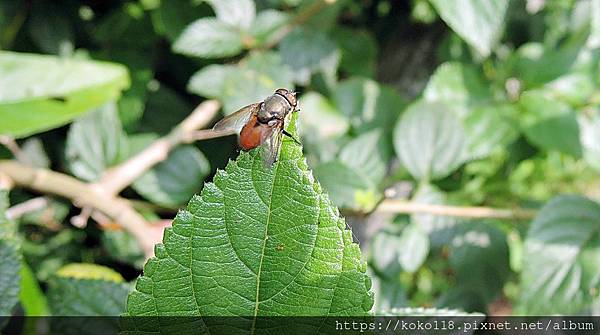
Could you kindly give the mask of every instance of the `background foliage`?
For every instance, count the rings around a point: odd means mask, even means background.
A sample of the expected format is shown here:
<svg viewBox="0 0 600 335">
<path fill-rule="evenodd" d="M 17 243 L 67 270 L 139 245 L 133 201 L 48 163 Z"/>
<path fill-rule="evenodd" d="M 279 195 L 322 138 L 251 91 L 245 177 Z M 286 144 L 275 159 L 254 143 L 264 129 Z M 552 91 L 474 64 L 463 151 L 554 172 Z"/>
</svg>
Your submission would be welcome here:
<svg viewBox="0 0 600 335">
<path fill-rule="evenodd" d="M 372 311 L 378 313 L 404 307 L 438 307 L 493 314 L 599 313 L 600 292 L 600 1 L 596 0 L 456 0 L 363 0 L 217 0 L 61 1 L 0 1 L 0 134 L 16 137 L 25 161 L 32 166 L 64 172 L 90 183 L 98 181 L 106 170 L 125 161 L 180 123 L 200 101 L 217 98 L 225 115 L 264 98 L 280 87 L 294 88 L 300 93 L 299 127 L 308 166 L 333 204 L 319 204 L 323 208 L 340 208 L 360 245 L 375 296 Z M 48 196 L 46 206 L 10 222 L 2 215 L 7 206 L 1 194 L 0 209 L 0 314 L 45 314 L 94 315 L 145 312 L 140 296 L 150 277 L 166 275 L 156 266 L 178 258 L 157 253 L 159 260 L 149 262 L 126 309 L 126 299 L 144 263 L 143 253 L 130 233 L 113 224 L 76 225 L 79 210 L 63 198 Z M 246 154 L 222 172 L 229 159 L 238 156 L 234 137 L 207 140 L 179 147 L 121 193 L 145 205 L 139 210 L 149 222 L 171 219 L 207 182 L 229 173 L 229 178 L 241 178 L 235 167 L 250 163 Z M 379 208 L 391 199 L 403 199 L 404 203 L 496 207 L 538 215 L 468 219 Z M 159 251 L 187 253 L 180 240 L 200 200 L 194 199 L 178 219 Z M 15 205 L 40 195 L 19 187 L 10 191 L 9 204 Z M 368 282 L 353 307 L 368 310 Z M 353 251 L 345 262 L 360 270 L 359 254 Z M 13 153 L 0 146 L 0 159 L 11 159 Z M 284 173 L 308 174 L 302 164 Z M 320 264 L 316 273 L 326 274 L 327 266 Z M 175 305 L 167 312 L 186 312 Z M 202 192 L 217 192 L 211 185 Z M 243 313 L 224 306 L 228 313 Z M 181 271 L 195 272 L 187 264 Z"/>
</svg>

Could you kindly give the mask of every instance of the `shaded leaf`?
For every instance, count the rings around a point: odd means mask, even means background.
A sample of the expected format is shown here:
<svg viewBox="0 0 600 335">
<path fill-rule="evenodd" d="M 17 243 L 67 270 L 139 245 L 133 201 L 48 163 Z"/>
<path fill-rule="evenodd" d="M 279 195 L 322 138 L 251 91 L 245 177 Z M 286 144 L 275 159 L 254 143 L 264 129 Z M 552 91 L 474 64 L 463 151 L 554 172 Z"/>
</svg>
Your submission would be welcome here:
<svg viewBox="0 0 600 335">
<path fill-rule="evenodd" d="M 122 90 L 129 86 L 129 81 L 126 69 L 119 65 L 104 62 L 86 61 L 70 59 L 61 59 L 57 57 L 15 53 L 11 52 L 0 52 L 0 120 L 0 133 L 23 137 L 63 125 L 90 109 L 98 107 L 110 100 L 117 98 Z"/>
<path fill-rule="evenodd" d="M 438 103 L 432 103 L 420 101 L 409 106 L 396 125 L 394 133 L 394 144 L 398 157 L 414 178 L 423 180 L 438 179 L 446 176 L 453 171 L 465 161 L 467 149 L 467 141 L 463 127 L 460 121 L 449 109 L 446 105 Z"/>
<path fill-rule="evenodd" d="M 379 274 L 380 280 L 386 281 L 387 285 L 398 285 L 398 283 L 393 283 L 402 269 L 400 261 L 400 254 L 402 251 L 403 246 L 401 242 L 401 237 L 399 233 L 393 229 L 385 229 L 378 232 L 373 238 L 370 245 L 370 258 L 369 265 Z M 393 288 L 389 287 L 379 287 L 380 290 L 390 290 Z M 376 303 L 380 303 L 376 299 Z M 386 283 L 380 283 L 385 285 Z"/>
<path fill-rule="evenodd" d="M 439 66 L 431 77 L 423 93 L 425 100 L 435 102 L 440 101 L 448 103 L 451 106 L 455 107 L 460 116 L 465 116 L 468 112 L 468 107 L 489 99 L 491 94 L 487 86 L 480 74 L 474 67 L 468 64 L 453 62 L 447 62 Z"/>
<path fill-rule="evenodd" d="M 464 40 L 479 52 L 482 56 L 486 57 L 490 54 L 493 47 L 499 38 L 503 27 L 504 18 L 509 2 L 508 0 L 489 0 L 485 1 L 473 0 L 458 0 L 454 1 L 436 0 L 429 0 L 443 20 Z"/>
<path fill-rule="evenodd" d="M 374 77 L 375 73 L 377 52 L 377 45 L 373 36 L 366 30 L 362 30 L 350 29 L 339 26 L 332 32 L 332 36 L 340 47 L 341 51 L 340 69 L 349 74 L 349 75 L 366 77 L 370 78 Z"/>
<path fill-rule="evenodd" d="M 520 100 L 519 105 L 522 111 L 520 115 L 521 122 L 525 135 L 529 141 L 543 149 L 550 150 L 556 150 L 577 157 L 581 157 L 581 145 L 579 140 L 580 134 L 575 112 L 566 104 L 552 99 L 542 92 L 536 91 L 530 91 L 523 95 Z M 555 136 L 559 134 L 562 136 Z"/>
<path fill-rule="evenodd" d="M 124 283 L 121 276 L 109 268 L 92 264 L 69 264 L 58 271 L 49 281 L 48 298 L 53 315 L 74 316 L 114 316 L 121 315 L 125 310 L 126 299 L 131 285 Z"/>
<path fill-rule="evenodd" d="M 72 125 L 67 136 L 66 151 L 66 158 L 72 173 L 79 178 L 90 181 L 97 180 L 106 169 L 120 162 L 123 158 L 127 156 L 127 139 L 124 134 L 122 128 L 114 103 L 110 103 L 101 108 L 95 110 L 75 121 Z"/>
<path fill-rule="evenodd" d="M 74 50 L 74 35 L 73 30 L 68 19 L 60 8 L 46 3 L 41 3 L 33 7 L 33 11 L 30 18 L 29 27 L 29 32 L 32 39 L 39 47 L 43 52 L 60 55 L 69 55 Z"/>
<path fill-rule="evenodd" d="M 306 85 L 310 83 L 311 75 L 317 72 L 322 72 L 331 84 L 335 80 L 335 76 L 340 58 L 340 52 L 335 43 L 327 34 L 321 31 L 297 28 L 286 36 L 280 43 L 279 48 L 283 63 L 290 67 L 295 77 L 295 81 L 302 85 Z"/>
<path fill-rule="evenodd" d="M 187 202 L 200 188 L 205 178 L 210 171 L 210 166 L 208 161 L 202 152 L 193 146 L 183 146 L 175 148 L 169 155 L 168 158 L 152 168 L 133 183 L 132 188 L 145 198 L 157 204 L 168 207 L 176 207 Z"/>
<path fill-rule="evenodd" d="M 236 315 L 241 316 L 290 315 L 365 315 L 371 308 L 373 301 L 369 292 L 370 281 L 365 274 L 366 264 L 360 261 L 360 249 L 352 241 L 351 232 L 346 230 L 344 221 L 313 179 L 302 157 L 301 148 L 291 140 L 284 138 L 279 159 L 272 168 L 265 168 L 260 155 L 260 149 L 241 153 L 237 160 L 229 163 L 225 171 L 218 171 L 212 183 L 206 183 L 200 197 L 192 198 L 187 210 L 178 214 L 171 229 L 165 230 L 163 243 L 156 246 L 156 257 L 149 260 L 144 269 L 144 275 L 137 280 L 136 289 L 129 296 L 127 310 L 130 315 Z M 252 330 L 252 319 L 242 323 L 244 330 Z M 295 115 L 287 130 L 295 135 Z"/>
<path fill-rule="evenodd" d="M 22 306 L 26 316 L 45 316 L 50 314 L 50 310 L 47 301 L 46 297 L 39 284 L 35 275 L 29 266 L 24 261 L 21 265 L 20 278 L 21 276 L 19 299 L 21 306 Z"/>
<path fill-rule="evenodd" d="M 314 133 L 320 139 L 331 139 L 342 135 L 346 133 L 349 127 L 349 123 L 345 116 L 333 106 L 331 102 L 319 93 L 313 92 L 306 92 L 300 98 L 299 105 L 301 109 L 299 116 L 303 126 L 303 132 L 306 133 L 308 131 Z"/>
<path fill-rule="evenodd" d="M 213 8 L 219 20 L 229 25 L 239 28 L 248 29 L 255 18 L 256 14 L 255 4 L 253 0 L 206 0 Z"/>
<path fill-rule="evenodd" d="M 269 9 L 260 12 L 250 27 L 249 32 L 252 36 L 258 40 L 259 44 L 269 41 L 269 40 L 277 30 L 289 22 L 289 15 L 283 12 L 275 10 Z"/>
<path fill-rule="evenodd" d="M 367 177 L 360 174 L 351 167 L 337 159 L 315 166 L 314 172 L 324 189 L 328 194 L 333 202 L 339 207 L 351 209 L 360 210 L 367 212 L 373 208 L 381 198 L 381 194 Z"/>
<path fill-rule="evenodd" d="M 390 134 L 398 116 L 405 106 L 405 103 L 396 91 L 390 87 L 379 84 L 372 80 L 360 78 L 351 78 L 340 83 L 335 89 L 333 93 L 333 99 L 338 110 L 349 118 L 351 126 L 359 133 L 376 128 L 382 128 L 386 136 Z"/>
<path fill-rule="evenodd" d="M 600 259 L 598 255 L 600 251 L 600 206 L 591 200 L 578 196 L 560 196 L 553 199 L 542 208 L 532 223 L 526 237 L 523 270 L 521 280 L 523 289 L 520 298 L 521 305 L 531 314 L 576 314 L 598 297 L 596 293 L 600 287 Z"/>
<path fill-rule="evenodd" d="M 449 244 L 453 235 L 455 226 L 457 222 L 455 218 L 424 213 L 422 214 L 415 214 L 411 215 L 411 223 L 418 225 L 425 232 L 429 235 L 431 248 L 439 248 L 445 245 Z M 420 185 L 410 201 L 417 203 L 443 205 L 447 204 L 447 195 L 434 185 L 427 183 Z"/>
<path fill-rule="evenodd" d="M 382 181 L 386 174 L 391 153 L 390 152 L 391 149 L 383 135 L 382 130 L 376 129 L 362 134 L 345 144 L 339 155 L 339 160 L 358 173 L 363 178 L 371 182 L 372 186 L 376 186 Z"/>
<path fill-rule="evenodd" d="M 511 119 L 518 112 L 513 105 L 486 105 L 473 108 L 463 121 L 469 148 L 469 155 L 472 159 L 476 159 L 485 157 L 492 153 L 495 149 L 508 145 L 518 138 L 519 133 Z"/>
<path fill-rule="evenodd" d="M 157 34 L 166 36 L 171 42 L 175 41 L 184 29 L 192 22 L 198 18 L 209 15 L 210 9 L 209 7 L 197 5 L 195 1 L 191 0 L 171 0 L 167 1 L 160 1 L 160 6 L 151 12 L 151 18 L 154 29 Z"/>
<path fill-rule="evenodd" d="M 281 59 L 277 53 L 269 52 L 260 53 L 256 52 L 251 54 L 236 66 L 226 65 L 213 65 L 203 68 L 192 77 L 188 85 L 188 91 L 201 95 L 218 99 L 223 103 L 225 112 L 229 114 L 247 105 L 263 100 L 268 96 L 273 94 L 276 89 L 283 88 L 293 90 L 292 73 L 288 67 L 282 64 Z"/>
<path fill-rule="evenodd" d="M 505 234 L 500 230 L 491 225 L 481 222 L 464 222 L 457 226 L 451 242 L 449 251 L 450 255 L 449 260 L 452 268 L 455 272 L 459 290 L 473 293 L 481 303 L 484 306 L 494 300 L 501 291 L 510 273 L 508 247 Z"/>
<path fill-rule="evenodd" d="M 194 56 L 206 58 L 216 58 L 236 55 L 243 50 L 242 36 L 236 28 L 213 18 L 202 18 L 195 21 L 188 26 L 173 44 L 172 48 L 174 52 L 190 56 Z"/>
<path fill-rule="evenodd" d="M 428 237 L 418 224 L 414 223 L 411 223 L 403 229 L 402 233 L 399 240 L 400 248 L 399 261 L 402 266 L 403 270 L 408 272 L 413 273 L 424 263 L 429 253 L 429 241 Z"/>
<path fill-rule="evenodd" d="M 5 212 L 8 207 L 7 191 L 0 189 L 0 298 L 0 315 L 12 315 L 12 310 L 19 300 L 20 284 L 20 279 L 21 255 L 13 225 L 9 223 L 5 216 Z"/>
</svg>

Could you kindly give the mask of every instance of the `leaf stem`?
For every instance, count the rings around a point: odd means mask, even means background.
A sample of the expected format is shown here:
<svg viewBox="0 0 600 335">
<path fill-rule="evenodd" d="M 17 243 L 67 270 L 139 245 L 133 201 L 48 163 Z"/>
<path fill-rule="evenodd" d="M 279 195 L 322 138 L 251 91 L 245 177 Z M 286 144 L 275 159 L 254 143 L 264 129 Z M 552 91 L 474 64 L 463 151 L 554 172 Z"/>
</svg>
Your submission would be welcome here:
<svg viewBox="0 0 600 335">
<path fill-rule="evenodd" d="M 482 207 L 472 206 L 454 206 L 431 204 L 418 203 L 397 199 L 386 199 L 381 202 L 375 211 L 380 213 L 409 214 L 429 214 L 443 216 L 470 218 L 483 218 L 496 219 L 519 220 L 530 220 L 534 218 L 538 211 L 532 209 L 518 208 L 511 209 L 503 208 Z"/>
</svg>

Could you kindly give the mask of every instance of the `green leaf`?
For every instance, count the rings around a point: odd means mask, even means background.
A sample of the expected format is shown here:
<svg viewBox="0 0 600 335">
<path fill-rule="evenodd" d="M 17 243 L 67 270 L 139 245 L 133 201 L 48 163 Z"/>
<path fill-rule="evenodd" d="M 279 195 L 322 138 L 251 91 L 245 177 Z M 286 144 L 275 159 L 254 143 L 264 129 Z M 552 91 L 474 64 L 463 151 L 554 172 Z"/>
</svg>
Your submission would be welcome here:
<svg viewBox="0 0 600 335">
<path fill-rule="evenodd" d="M 377 315 L 382 315 L 391 309 L 405 306 L 409 304 L 406 289 L 396 280 L 391 280 L 371 275 L 373 282 L 373 289 L 375 299 L 374 312 Z"/>
<path fill-rule="evenodd" d="M 532 223 L 526 237 L 523 270 L 521 279 L 522 287 L 520 303 L 529 314 L 576 314 L 581 311 L 597 298 L 597 292 L 600 287 L 600 227 L 600 204 L 580 196 L 558 196 L 543 207 Z"/>
<path fill-rule="evenodd" d="M 22 306 L 26 316 L 43 316 L 50 315 L 50 312 L 46 297 L 39 284 L 35 275 L 31 269 L 26 263 L 22 262 L 20 274 L 21 278 L 20 284 L 21 288 L 19 296 L 20 305 Z"/>
<path fill-rule="evenodd" d="M 293 89 L 293 76 L 291 70 L 281 62 L 281 58 L 277 53 L 269 52 L 260 53 L 255 51 L 235 66 L 227 65 L 213 65 L 203 68 L 192 77 L 188 85 L 188 91 L 204 96 L 218 99 L 223 103 L 226 114 L 230 114 L 247 105 L 263 100 L 268 96 L 273 94 L 276 89 L 283 88 Z"/>
<path fill-rule="evenodd" d="M 582 152 L 581 145 L 579 140 L 580 134 L 575 112 L 566 104 L 552 99 L 543 92 L 537 91 L 529 91 L 522 95 L 519 104 L 521 108 L 520 121 L 524 129 L 524 132 L 527 139 L 540 148 L 548 150 L 556 150 L 576 157 L 580 157 Z M 556 136 L 556 134 L 561 134 L 561 136 Z"/>
<path fill-rule="evenodd" d="M 469 142 L 469 156 L 473 159 L 483 158 L 491 154 L 494 150 L 508 145 L 517 139 L 519 133 L 511 119 L 518 112 L 514 106 L 506 104 L 507 105 L 486 105 L 473 108 L 463 121 L 468 142 Z"/>
<path fill-rule="evenodd" d="M 279 50 L 284 64 L 288 65 L 292 69 L 296 82 L 302 85 L 307 85 L 310 83 L 311 75 L 317 72 L 322 72 L 328 80 L 328 84 L 334 82 L 340 59 L 340 52 L 335 43 L 325 32 L 321 31 L 298 28 L 287 35 L 281 42 L 279 46 Z"/>
<path fill-rule="evenodd" d="M 151 18 L 154 29 L 157 34 L 166 36 L 170 42 L 175 41 L 188 24 L 189 24 L 198 18 L 210 15 L 210 9 L 205 6 L 199 6 L 196 1 L 184 0 L 170 0 L 168 1 L 160 1 L 160 6 L 151 12 Z"/>
<path fill-rule="evenodd" d="M 554 80 L 546 85 L 551 94 L 556 98 L 576 106 L 585 104 L 594 92 L 594 82 L 592 76 L 588 73 L 569 73 Z"/>
<path fill-rule="evenodd" d="M 456 108 L 457 112 L 462 116 L 466 115 L 469 107 L 486 100 L 490 98 L 490 93 L 487 85 L 484 81 L 477 69 L 470 65 L 454 62 L 447 62 L 439 66 L 431 77 L 423 93 L 425 100 L 433 102 L 446 102 Z"/>
<path fill-rule="evenodd" d="M 583 152 L 583 157 L 588 164 L 597 171 L 600 171 L 600 110 L 593 110 L 589 113 L 585 113 L 579 116 L 578 120 L 580 129 L 580 140 Z"/>
<path fill-rule="evenodd" d="M 87 61 L 29 54 L 25 54 L 1 51 L 0 56 L 0 128 L 0 133 L 23 137 L 63 125 L 90 109 L 98 107 L 110 100 L 116 99 L 122 90 L 128 87 L 129 81 L 126 69 L 119 65 L 103 62 Z M 41 78 L 40 73 L 44 74 Z"/>
<path fill-rule="evenodd" d="M 219 20 L 231 26 L 244 29 L 248 29 L 255 18 L 256 14 L 256 8 L 253 0 L 206 0 L 213 8 Z"/>
<path fill-rule="evenodd" d="M 411 215 L 411 223 L 419 226 L 425 232 L 429 235 L 430 243 L 431 248 L 440 248 L 450 243 L 454 232 L 454 228 L 457 222 L 454 218 L 423 213 L 425 214 L 415 214 Z M 434 185 L 428 183 L 424 183 L 419 185 L 419 186 L 411 201 L 417 203 L 440 205 L 444 205 L 447 204 L 447 195 Z"/>
<path fill-rule="evenodd" d="M 20 284 L 20 278 L 21 256 L 15 231 L 5 216 L 5 212 L 8 206 L 7 192 L 0 189 L 0 298 L 0 315 L 12 315 L 12 310 L 19 300 Z"/>
<path fill-rule="evenodd" d="M 190 24 L 183 32 L 175 42 L 172 47 L 174 52 L 190 56 L 195 56 L 205 58 L 217 58 L 237 55 L 243 50 L 242 36 L 238 30 L 234 27 L 213 18 L 201 18 Z"/>
<path fill-rule="evenodd" d="M 201 151 L 192 146 L 181 146 L 172 151 L 166 160 L 160 163 L 147 172 L 134 182 L 132 186 L 134 190 L 147 199 L 157 204 L 167 207 L 176 207 L 187 202 L 201 187 L 203 181 L 210 171 L 210 166 L 208 161 Z"/>
<path fill-rule="evenodd" d="M 379 84 L 372 80 L 360 78 L 351 78 L 339 84 L 335 89 L 333 93 L 333 99 L 337 109 L 349 118 L 351 126 L 359 133 L 361 133 L 376 128 L 382 128 L 387 136 L 392 130 L 398 116 L 405 106 L 405 102 L 403 100 L 393 88 Z"/>
<path fill-rule="evenodd" d="M 156 257 L 149 260 L 144 269 L 144 275 L 137 280 L 136 289 L 129 296 L 127 310 L 130 315 L 235 315 L 239 316 L 296 315 L 366 315 L 373 303 L 369 278 L 365 275 L 366 264 L 360 260 L 360 249 L 352 240 L 351 232 L 346 230 L 344 221 L 313 178 L 302 156 L 302 148 L 290 140 L 284 138 L 278 162 L 271 168 L 264 167 L 259 149 L 241 153 L 237 160 L 229 163 L 225 171 L 218 171 L 212 183 L 206 183 L 200 196 L 193 198 L 186 211 L 181 211 L 174 220 L 173 227 L 164 231 L 163 243 L 155 247 Z M 287 130 L 296 135 L 294 115 Z M 252 329 L 251 318 L 243 327 Z"/>
<path fill-rule="evenodd" d="M 315 134 L 318 139 L 330 139 L 341 136 L 346 133 L 349 127 L 349 123 L 345 116 L 338 111 L 327 98 L 320 94 L 315 92 L 306 92 L 300 98 L 299 105 L 301 109 L 299 117 L 303 126 L 303 134 L 308 133 Z"/>
<path fill-rule="evenodd" d="M 426 180 L 443 178 L 460 166 L 466 159 L 467 141 L 463 127 L 459 119 L 449 109 L 445 104 L 419 101 L 409 106 L 396 125 L 394 133 L 394 145 L 398 156 L 411 175 L 417 179 Z"/>
<path fill-rule="evenodd" d="M 592 0 L 591 3 L 590 13 L 591 21 L 591 31 L 587 41 L 587 47 L 591 49 L 600 47 L 600 1 L 596 0 Z"/>
<path fill-rule="evenodd" d="M 505 234 L 494 226 L 483 222 L 464 222 L 456 227 L 455 233 L 450 244 L 449 257 L 450 265 L 455 272 L 459 290 L 472 293 L 477 296 L 484 306 L 493 301 L 502 290 L 504 284 L 510 273 L 508 247 Z"/>
<path fill-rule="evenodd" d="M 72 173 L 76 176 L 84 180 L 93 181 L 97 180 L 106 169 L 120 162 L 123 158 L 127 156 L 127 141 L 117 114 L 115 103 L 110 103 L 85 115 L 74 122 L 71 127 L 67 136 L 66 151 L 66 158 Z"/>
<path fill-rule="evenodd" d="M 443 20 L 465 41 L 479 52 L 482 56 L 486 57 L 490 54 L 493 47 L 499 38 L 503 28 L 504 17 L 508 7 L 509 0 L 488 0 L 484 1 L 476 0 L 458 0 L 454 1 L 438 0 L 429 0 Z"/>
<path fill-rule="evenodd" d="M 397 230 L 394 226 L 383 229 L 375 234 L 370 244 L 370 256 L 369 265 L 378 273 L 381 280 L 386 280 L 388 285 L 395 280 L 402 269 L 400 262 L 400 254 L 402 251 L 401 237 Z M 379 287 L 380 290 L 385 289 L 391 290 L 391 287 Z M 379 304 L 380 303 L 377 299 L 375 303 Z"/>
<path fill-rule="evenodd" d="M 402 266 L 403 270 L 412 273 L 419 269 L 426 259 L 429 253 L 429 241 L 428 237 L 419 225 L 415 223 L 411 223 L 403 229 L 402 234 L 400 237 L 399 243 L 401 247 L 399 255 L 399 261 Z"/>
<path fill-rule="evenodd" d="M 260 12 L 250 28 L 249 32 L 252 36 L 258 40 L 259 45 L 268 41 L 278 29 L 288 23 L 289 19 L 289 15 L 283 12 L 275 10 L 269 9 Z"/>
<path fill-rule="evenodd" d="M 43 168 L 47 168 L 50 166 L 51 162 L 44 149 L 44 145 L 40 139 L 36 137 L 33 137 L 28 139 L 21 145 L 21 149 L 27 158 L 28 163 L 36 167 Z"/>
<path fill-rule="evenodd" d="M 130 264 L 139 269 L 143 267 L 145 261 L 144 254 L 137 241 L 131 234 L 123 230 L 104 230 L 101 237 L 102 245 L 110 257 L 122 263 Z"/>
<path fill-rule="evenodd" d="M 317 165 L 314 169 L 315 174 L 335 205 L 344 208 L 368 212 L 375 206 L 382 196 L 380 191 L 375 188 L 375 186 L 367 177 L 360 174 L 356 170 L 337 159 Z"/>
<path fill-rule="evenodd" d="M 371 182 L 373 186 L 377 186 L 383 179 L 386 175 L 391 154 L 391 149 L 379 128 L 362 134 L 344 145 L 339 155 L 339 160 L 358 173 L 363 178 Z"/>
<path fill-rule="evenodd" d="M 359 76 L 373 78 L 375 74 L 377 51 L 377 44 L 373 36 L 366 30 L 349 29 L 339 25 L 332 33 L 332 36 L 339 46 L 341 50 L 341 54 L 340 69 L 352 76 Z"/>
<path fill-rule="evenodd" d="M 70 264 L 58 271 L 49 281 L 48 298 L 53 314 L 60 316 L 117 316 L 125 312 L 126 298 L 130 288 L 129 284 L 125 283 L 119 274 L 108 268 L 92 264 Z"/>
</svg>

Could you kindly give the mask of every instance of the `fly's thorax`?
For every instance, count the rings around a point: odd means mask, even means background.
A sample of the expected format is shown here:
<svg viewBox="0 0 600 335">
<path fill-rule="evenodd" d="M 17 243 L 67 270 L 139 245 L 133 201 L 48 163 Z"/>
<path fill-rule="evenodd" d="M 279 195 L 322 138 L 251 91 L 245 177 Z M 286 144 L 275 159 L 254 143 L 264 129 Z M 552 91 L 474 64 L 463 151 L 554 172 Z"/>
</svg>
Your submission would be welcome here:
<svg viewBox="0 0 600 335">
<path fill-rule="evenodd" d="M 287 115 L 293 108 L 291 104 L 282 96 L 278 94 L 274 94 L 266 98 L 263 103 L 262 103 L 257 115 L 259 122 L 266 124 L 273 120 L 283 120 Z"/>
</svg>

